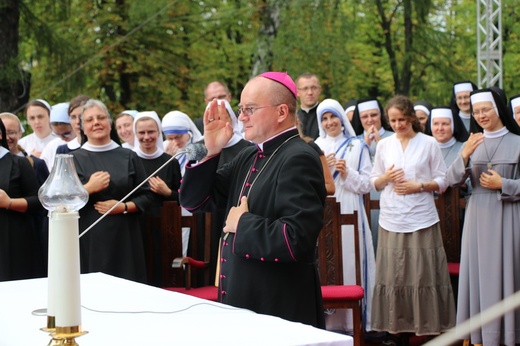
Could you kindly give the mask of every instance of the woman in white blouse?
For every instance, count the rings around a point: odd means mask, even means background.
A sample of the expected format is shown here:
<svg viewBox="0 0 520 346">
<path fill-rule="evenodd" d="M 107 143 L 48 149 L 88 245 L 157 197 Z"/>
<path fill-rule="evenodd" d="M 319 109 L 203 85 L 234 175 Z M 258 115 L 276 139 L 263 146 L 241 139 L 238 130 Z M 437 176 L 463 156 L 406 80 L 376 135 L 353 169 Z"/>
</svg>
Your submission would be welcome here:
<svg viewBox="0 0 520 346">
<path fill-rule="evenodd" d="M 436 335 L 455 325 L 455 306 L 440 229 L 439 220 L 434 201 L 433 191 L 441 193 L 449 186 L 446 177 L 446 167 L 439 147 L 435 139 L 420 132 L 420 124 L 415 114 L 413 104 L 409 99 L 403 96 L 396 96 L 387 103 L 386 112 L 391 126 L 395 134 L 378 142 L 371 178 L 371 182 L 378 191 L 382 190 L 380 202 L 379 235 L 376 263 L 376 281 L 373 300 L 372 319 L 372 329 L 390 333 L 384 345 L 395 345 L 403 343 L 410 333 L 418 335 Z"/>
</svg>

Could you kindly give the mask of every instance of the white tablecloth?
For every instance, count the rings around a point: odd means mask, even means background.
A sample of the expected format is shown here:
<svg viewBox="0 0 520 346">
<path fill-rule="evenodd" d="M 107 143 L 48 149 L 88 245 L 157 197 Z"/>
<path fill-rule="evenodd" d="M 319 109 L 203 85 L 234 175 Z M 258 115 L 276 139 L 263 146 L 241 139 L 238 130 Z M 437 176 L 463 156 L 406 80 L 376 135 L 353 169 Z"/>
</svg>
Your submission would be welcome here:
<svg viewBox="0 0 520 346">
<path fill-rule="evenodd" d="M 322 330 L 298 323 L 291 322 L 275 317 L 263 315 L 240 309 L 141 284 L 100 273 L 81 275 L 82 319 L 82 329 L 90 333 L 76 339 L 80 346 L 127 345 L 312 345 L 353 345 L 351 337 Z M 0 282 L 0 346 L 10 346 L 47 345 L 51 337 L 38 329 L 46 326 L 46 316 L 33 316 L 31 311 L 46 307 L 47 297 L 47 279 L 41 279 Z"/>
</svg>

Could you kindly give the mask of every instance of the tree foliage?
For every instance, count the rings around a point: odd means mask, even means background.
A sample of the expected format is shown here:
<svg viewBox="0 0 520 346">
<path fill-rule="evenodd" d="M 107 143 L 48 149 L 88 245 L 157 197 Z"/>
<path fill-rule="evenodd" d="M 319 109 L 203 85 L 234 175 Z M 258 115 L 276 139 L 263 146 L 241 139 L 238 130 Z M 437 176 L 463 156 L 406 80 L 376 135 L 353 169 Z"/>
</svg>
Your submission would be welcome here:
<svg viewBox="0 0 520 346">
<path fill-rule="evenodd" d="M 294 78 L 305 72 L 315 73 L 321 80 L 324 97 L 336 98 L 343 103 L 352 98 L 378 97 L 383 103 L 397 93 L 408 95 L 413 99 L 425 99 L 436 105 L 447 105 L 453 83 L 460 80 L 476 80 L 476 9 L 474 0 L 430 0 L 422 1 L 400 0 L 303 0 L 297 1 L 263 0 L 159 0 L 151 2 L 140 0 L 38 0 L 1 0 L 0 11 L 16 7 L 20 14 L 19 29 L 11 17 L 10 26 L 0 25 L 0 35 L 9 49 L 3 49 L 0 55 L 0 105 L 3 111 L 12 111 L 21 93 L 19 85 L 30 87 L 30 98 L 44 98 L 53 103 L 63 102 L 81 93 L 103 100 L 114 114 L 124 109 L 156 110 L 160 116 L 176 108 L 195 118 L 201 116 L 204 109 L 204 86 L 215 79 L 227 84 L 237 103 L 242 88 L 249 78 L 268 69 L 286 71 Z M 520 34 L 517 6 L 514 0 L 502 0 L 504 35 L 504 87 L 509 95 L 520 93 L 516 63 L 520 54 L 518 42 Z M 31 74 L 30 83 L 20 83 L 21 70 Z"/>
</svg>

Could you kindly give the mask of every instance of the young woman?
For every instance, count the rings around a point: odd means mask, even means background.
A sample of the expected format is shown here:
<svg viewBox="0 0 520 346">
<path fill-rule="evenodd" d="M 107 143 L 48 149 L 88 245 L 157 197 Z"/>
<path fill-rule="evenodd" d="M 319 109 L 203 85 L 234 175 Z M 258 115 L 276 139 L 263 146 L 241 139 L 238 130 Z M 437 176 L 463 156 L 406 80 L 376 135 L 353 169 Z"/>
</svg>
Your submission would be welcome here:
<svg viewBox="0 0 520 346">
<path fill-rule="evenodd" d="M 119 137 L 123 142 L 122 147 L 129 149 L 133 149 L 135 136 L 133 130 L 133 124 L 135 116 L 138 112 L 135 110 L 125 110 L 117 115 L 115 118 L 115 126 L 117 133 Z"/>
<path fill-rule="evenodd" d="M 145 213 L 146 217 L 142 217 L 142 226 L 145 233 L 145 245 L 147 249 L 151 249 L 151 258 L 146 258 L 151 264 L 152 272 L 148 273 L 148 282 L 156 286 L 165 287 L 162 281 L 161 250 L 160 209 L 164 201 L 178 201 L 178 190 L 180 185 L 181 175 L 179 164 L 177 160 L 171 160 L 170 163 L 149 180 L 150 188 L 153 194 L 153 200 L 151 205 Z M 156 112 L 152 111 L 145 112 L 139 112 L 134 119 L 133 127 L 133 132 L 135 135 L 134 150 L 142 161 L 147 177 L 154 172 L 172 157 L 164 151 L 161 122 Z"/>
<path fill-rule="evenodd" d="M 445 177 L 446 167 L 440 149 L 435 139 L 422 133 L 411 100 L 403 96 L 396 96 L 387 103 L 386 112 L 391 126 L 395 134 L 378 142 L 371 178 L 371 182 L 376 190 L 381 191 L 379 225 L 379 239 L 376 262 L 376 281 L 373 300 L 372 319 L 372 328 L 377 331 L 386 331 L 390 334 L 384 345 L 399 345 L 402 341 L 397 337 L 407 338 L 406 332 L 418 335 L 436 335 L 455 325 L 455 306 L 440 229 L 439 220 L 432 192 L 436 191 L 441 193 L 449 186 Z"/>
<path fill-rule="evenodd" d="M 26 152 L 39 158 L 46 145 L 56 137 L 52 135 L 52 132 L 50 124 L 50 115 L 51 107 L 47 101 L 40 99 L 36 99 L 31 101 L 26 105 L 25 114 L 27 121 L 32 129 L 33 133 L 25 136 L 19 140 L 19 143 Z"/>
<path fill-rule="evenodd" d="M 364 307 L 364 319 L 366 330 L 370 330 L 371 318 L 372 294 L 374 286 L 375 264 L 375 258 L 370 226 L 364 209 L 363 196 L 371 190 L 369 178 L 372 167 L 369 150 L 362 140 L 358 139 L 339 102 L 332 99 L 326 99 L 317 106 L 317 118 L 320 136 L 316 139 L 316 143 L 324 152 L 335 183 L 335 197 L 340 204 L 342 213 L 351 213 L 357 209 L 359 220 L 359 238 L 362 242 L 360 248 L 362 275 L 362 283 L 365 290 Z M 345 284 L 355 284 L 355 264 L 352 226 L 342 226 L 343 250 L 343 276 Z M 327 329 L 332 330 L 352 330 L 351 312 L 343 310 L 326 317 Z"/>
</svg>

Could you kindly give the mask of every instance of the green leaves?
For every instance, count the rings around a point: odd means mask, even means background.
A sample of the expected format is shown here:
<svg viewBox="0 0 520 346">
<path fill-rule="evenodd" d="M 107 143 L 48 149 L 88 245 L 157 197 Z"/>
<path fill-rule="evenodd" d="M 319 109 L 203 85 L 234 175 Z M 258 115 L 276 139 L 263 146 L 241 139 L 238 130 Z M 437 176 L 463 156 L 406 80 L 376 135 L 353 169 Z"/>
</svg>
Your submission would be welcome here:
<svg viewBox="0 0 520 346">
<path fill-rule="evenodd" d="M 195 118 L 201 116 L 205 107 L 203 93 L 206 84 L 217 79 L 226 83 L 234 97 L 233 104 L 237 105 L 241 90 L 251 76 L 266 69 L 286 71 L 294 78 L 306 71 L 318 74 L 323 87 L 323 97 L 333 97 L 343 103 L 352 98 L 378 97 L 383 103 L 396 93 L 406 94 L 415 99 L 426 99 L 436 105 L 446 105 L 449 101 L 453 82 L 467 79 L 476 81 L 476 8 L 473 0 L 442 1 L 352 0 L 183 0 L 146 2 L 137 0 L 69 1 L 44 1 L 20 0 L 19 54 L 2 64 L 3 76 L 15 76 L 21 66 L 31 72 L 32 78 L 30 98 L 41 97 L 53 103 L 63 102 L 81 93 L 102 99 L 115 114 L 123 109 L 154 110 L 161 116 L 176 108 Z M 519 92 L 518 68 L 520 26 L 514 0 L 503 0 L 504 26 L 504 73 L 505 89 L 511 94 Z"/>
</svg>

